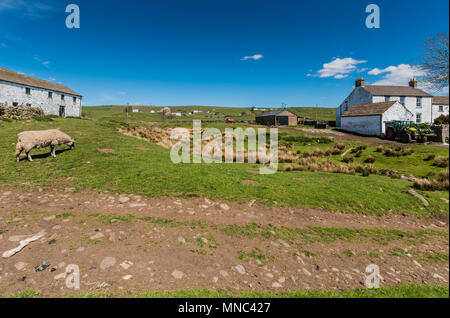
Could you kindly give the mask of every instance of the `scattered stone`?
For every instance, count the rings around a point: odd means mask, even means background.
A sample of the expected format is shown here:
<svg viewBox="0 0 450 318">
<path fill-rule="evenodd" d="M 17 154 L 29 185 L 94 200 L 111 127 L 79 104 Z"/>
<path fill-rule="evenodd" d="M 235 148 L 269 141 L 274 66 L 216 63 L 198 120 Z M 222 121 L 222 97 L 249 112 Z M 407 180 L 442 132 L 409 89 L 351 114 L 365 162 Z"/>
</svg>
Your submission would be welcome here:
<svg viewBox="0 0 450 318">
<path fill-rule="evenodd" d="M 126 275 L 122 277 L 124 280 L 128 280 L 132 278 L 134 276 L 130 275 Z"/>
<path fill-rule="evenodd" d="M 54 280 L 58 280 L 66 277 L 66 273 L 64 272 L 59 274 L 55 276 L 54 275 Z"/>
<path fill-rule="evenodd" d="M 244 274 L 246 273 L 245 269 L 242 265 L 239 265 L 235 266 L 235 268 L 240 274 Z"/>
<path fill-rule="evenodd" d="M 178 270 L 174 270 L 171 274 L 175 279 L 179 279 L 183 278 L 184 274 L 184 273 Z"/>
<path fill-rule="evenodd" d="M 218 279 L 217 275 L 216 277 L 215 275 L 212 280 L 214 282 L 212 283 L 217 283 Z"/>
<path fill-rule="evenodd" d="M 275 281 L 272 285 L 273 288 L 281 288 L 282 286 L 280 283 L 276 282 Z"/>
<path fill-rule="evenodd" d="M 93 240 L 99 239 L 104 237 L 104 234 L 100 233 L 98 233 L 96 234 L 91 236 L 90 239 Z"/>
<path fill-rule="evenodd" d="M 304 268 L 303 269 L 303 273 L 308 276 L 311 276 L 312 275 L 309 271 Z"/>
<path fill-rule="evenodd" d="M 50 263 L 45 263 L 40 265 L 39 265 L 34 268 L 35 270 L 35 272 L 39 272 L 43 271 L 51 265 Z"/>
<path fill-rule="evenodd" d="M 25 266 L 25 263 L 23 262 L 18 262 L 14 265 L 15 267 L 18 271 L 22 270 Z"/>
<path fill-rule="evenodd" d="M 223 203 L 219 205 L 220 208 L 225 211 L 228 211 L 230 208 L 227 204 Z"/>
<path fill-rule="evenodd" d="M 229 276 L 228 272 L 224 271 L 225 270 L 221 270 L 219 271 L 220 275 L 223 275 L 221 276 L 225 277 Z"/>
<path fill-rule="evenodd" d="M 180 236 L 179 238 L 178 236 L 178 242 L 182 243 L 183 244 L 187 243 L 186 242 L 184 238 Z"/>
<path fill-rule="evenodd" d="M 30 243 L 37 240 L 41 238 L 46 234 L 45 231 L 42 231 L 33 236 L 23 240 L 21 240 L 19 246 L 13 249 L 7 251 L 2 254 L 3 259 L 4 258 L 8 258 L 14 255 L 20 251 L 26 246 Z"/>
<path fill-rule="evenodd" d="M 105 257 L 100 264 L 100 268 L 103 270 L 105 270 L 115 265 L 116 263 L 116 259 L 113 257 L 107 256 L 109 257 Z"/>
<path fill-rule="evenodd" d="M 133 264 L 133 262 L 125 260 L 125 261 L 120 264 L 120 266 L 126 270 L 130 268 Z"/>
<path fill-rule="evenodd" d="M 49 245 L 54 244 L 56 243 L 56 239 L 53 239 L 49 241 L 48 244 L 51 244 Z"/>
<path fill-rule="evenodd" d="M 407 192 L 411 195 L 417 198 L 422 201 L 423 204 L 426 208 L 429 204 L 428 201 L 421 195 L 414 190 L 415 189 L 411 189 Z"/>
<path fill-rule="evenodd" d="M 280 277 L 278 280 L 279 283 L 284 283 L 286 279 L 284 278 L 286 277 Z"/>
<path fill-rule="evenodd" d="M 127 197 L 119 197 L 118 201 L 122 204 L 123 204 L 129 201 L 131 199 Z"/>
</svg>

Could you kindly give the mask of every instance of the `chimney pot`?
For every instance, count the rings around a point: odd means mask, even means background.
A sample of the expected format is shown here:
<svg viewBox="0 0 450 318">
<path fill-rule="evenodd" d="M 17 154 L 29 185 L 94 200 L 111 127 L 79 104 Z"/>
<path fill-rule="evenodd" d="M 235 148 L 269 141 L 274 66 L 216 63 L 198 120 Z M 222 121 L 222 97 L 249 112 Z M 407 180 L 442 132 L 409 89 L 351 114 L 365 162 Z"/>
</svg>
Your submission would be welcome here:
<svg viewBox="0 0 450 318">
<path fill-rule="evenodd" d="M 418 81 L 416 80 L 418 79 L 412 78 L 409 82 L 409 86 L 413 88 L 417 88 Z"/>
</svg>

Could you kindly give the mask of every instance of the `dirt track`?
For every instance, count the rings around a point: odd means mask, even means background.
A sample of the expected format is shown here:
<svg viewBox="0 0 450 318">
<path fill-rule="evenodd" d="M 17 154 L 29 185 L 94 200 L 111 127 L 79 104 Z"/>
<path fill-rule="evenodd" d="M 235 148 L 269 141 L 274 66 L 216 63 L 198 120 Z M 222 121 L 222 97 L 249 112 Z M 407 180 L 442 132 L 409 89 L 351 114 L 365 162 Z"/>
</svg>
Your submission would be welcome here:
<svg viewBox="0 0 450 318">
<path fill-rule="evenodd" d="M 62 193 L 55 190 L 30 193 L 0 188 L 0 253 L 18 246 L 20 240 L 44 230 L 46 234 L 43 238 L 30 244 L 10 258 L 0 258 L 0 294 L 7 294 L 28 288 L 41 291 L 48 296 L 75 293 L 65 286 L 64 270 L 68 264 L 77 264 L 80 269 L 81 292 L 133 290 L 167 290 L 201 288 L 217 289 L 230 288 L 249 291 L 313 289 L 342 289 L 362 287 L 365 282 L 365 267 L 373 262 L 380 267 L 383 285 L 393 286 L 400 283 L 435 284 L 448 284 L 448 261 L 435 260 L 425 255 L 448 255 L 448 237 L 432 235 L 426 239 L 402 237 L 385 242 L 370 239 L 354 240 L 339 239 L 310 241 L 298 238 L 289 241 L 270 234 L 260 236 L 238 232 L 232 233 L 223 230 L 230 225 L 246 225 L 253 222 L 267 227 L 308 229 L 309 226 L 355 229 L 381 228 L 412 232 L 428 230 L 448 231 L 448 220 L 422 219 L 409 215 L 394 214 L 381 217 L 358 214 L 348 214 L 301 208 L 270 208 L 252 203 L 241 204 L 226 202 L 215 202 L 202 198 L 188 200 L 172 198 L 147 199 L 132 195 L 73 193 L 71 188 Z M 49 262 L 50 267 L 36 273 L 34 267 Z"/>
</svg>

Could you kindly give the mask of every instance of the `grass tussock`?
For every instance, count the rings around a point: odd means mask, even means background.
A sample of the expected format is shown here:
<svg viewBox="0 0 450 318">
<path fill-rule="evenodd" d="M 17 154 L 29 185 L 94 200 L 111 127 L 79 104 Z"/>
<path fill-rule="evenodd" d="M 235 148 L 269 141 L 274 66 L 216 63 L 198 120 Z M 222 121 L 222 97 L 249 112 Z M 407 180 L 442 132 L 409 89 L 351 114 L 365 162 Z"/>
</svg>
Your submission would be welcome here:
<svg viewBox="0 0 450 318">
<path fill-rule="evenodd" d="M 445 168 L 449 166 L 449 157 L 438 156 L 433 162 L 433 165 L 438 167 Z"/>
</svg>

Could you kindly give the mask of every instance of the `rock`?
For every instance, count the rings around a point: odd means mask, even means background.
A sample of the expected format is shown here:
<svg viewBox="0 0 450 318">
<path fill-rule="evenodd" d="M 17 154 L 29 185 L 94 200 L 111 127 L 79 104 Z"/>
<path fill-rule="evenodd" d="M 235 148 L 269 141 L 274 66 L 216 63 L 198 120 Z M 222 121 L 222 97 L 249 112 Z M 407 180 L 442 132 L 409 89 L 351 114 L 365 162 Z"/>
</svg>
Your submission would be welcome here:
<svg viewBox="0 0 450 318">
<path fill-rule="evenodd" d="M 240 274 L 244 274 L 246 273 L 245 269 L 242 265 L 239 265 L 235 266 L 235 268 Z"/>
<path fill-rule="evenodd" d="M 429 205 L 428 201 L 421 195 L 414 190 L 415 189 L 410 189 L 408 192 L 408 193 L 422 201 L 423 204 L 426 208 Z"/>
<path fill-rule="evenodd" d="M 100 233 L 98 233 L 96 234 L 91 236 L 90 239 L 93 240 L 99 239 L 104 237 L 104 234 Z"/>
<path fill-rule="evenodd" d="M 22 270 L 25 266 L 25 263 L 23 262 L 18 262 L 14 265 L 15 267 L 18 271 Z"/>
<path fill-rule="evenodd" d="M 227 204 L 223 203 L 219 205 L 220 208 L 225 211 L 228 211 L 230 208 Z"/>
<path fill-rule="evenodd" d="M 54 219 L 57 217 L 54 215 L 46 217 L 42 218 L 46 221 L 49 221 Z"/>
<path fill-rule="evenodd" d="M 129 207 L 133 208 L 138 207 L 145 207 L 148 205 L 145 203 L 131 203 L 130 202 Z"/>
<path fill-rule="evenodd" d="M 108 256 L 109 257 L 105 257 L 100 264 L 100 268 L 103 270 L 105 270 L 115 265 L 116 263 L 116 259 L 114 257 Z"/>
<path fill-rule="evenodd" d="M 183 278 L 184 274 L 184 273 L 178 270 L 174 270 L 171 274 L 175 279 L 179 279 Z"/>
<path fill-rule="evenodd" d="M 59 274 L 55 276 L 54 275 L 54 280 L 58 280 L 66 277 L 66 273 L 64 272 Z"/>
<path fill-rule="evenodd" d="M 248 203 L 248 207 L 252 207 L 256 201 L 257 200 L 252 200 Z"/>
<path fill-rule="evenodd" d="M 4 252 L 2 255 L 3 258 L 8 258 L 14 255 L 19 252 L 26 246 L 30 243 L 39 239 L 40 239 L 46 234 L 45 231 L 42 231 L 33 236 L 23 240 L 21 240 L 19 246 L 10 250 Z"/>
<path fill-rule="evenodd" d="M 272 285 L 273 288 L 281 288 L 282 286 L 280 283 L 276 282 L 275 281 Z"/>
<path fill-rule="evenodd" d="M 129 275 L 126 275 L 122 277 L 124 280 L 128 280 L 132 278 L 134 276 L 127 274 Z"/>
<path fill-rule="evenodd" d="M 35 270 L 35 272 L 39 272 L 43 271 L 50 266 L 50 263 L 45 263 L 40 265 L 39 265 L 34 268 Z"/>
<path fill-rule="evenodd" d="M 280 277 L 278 280 L 279 283 L 284 283 L 286 279 L 284 278 L 286 277 Z"/>
<path fill-rule="evenodd" d="M 219 271 L 220 275 L 223 275 L 221 276 L 225 277 L 229 276 L 228 272 L 224 271 L 225 270 L 221 270 Z"/>
<path fill-rule="evenodd" d="M 184 238 L 182 237 L 178 237 L 178 242 L 182 243 L 183 244 L 187 243 L 186 242 Z"/>
<path fill-rule="evenodd" d="M 304 268 L 303 269 L 303 273 L 308 276 L 311 276 L 312 275 L 309 271 Z"/>
<path fill-rule="evenodd" d="M 215 275 L 212 279 L 213 283 L 217 283 L 218 279 L 217 275 L 216 277 Z"/>
<path fill-rule="evenodd" d="M 127 197 L 119 197 L 118 201 L 122 204 L 123 204 L 129 201 L 131 199 Z"/>
</svg>

